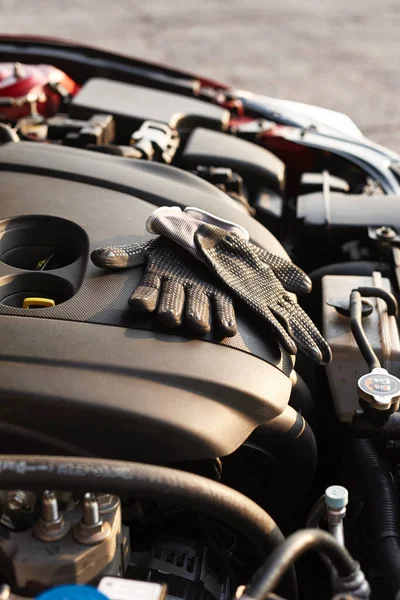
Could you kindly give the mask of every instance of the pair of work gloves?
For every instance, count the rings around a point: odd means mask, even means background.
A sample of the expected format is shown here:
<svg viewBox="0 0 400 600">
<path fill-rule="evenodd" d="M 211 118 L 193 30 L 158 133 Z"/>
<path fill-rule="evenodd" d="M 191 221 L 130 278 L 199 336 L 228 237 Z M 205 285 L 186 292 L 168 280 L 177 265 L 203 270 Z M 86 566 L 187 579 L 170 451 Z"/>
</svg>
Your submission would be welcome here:
<svg viewBox="0 0 400 600">
<path fill-rule="evenodd" d="M 299 305 L 294 294 L 302 294 L 311 292 L 311 281 L 305 273 L 290 261 L 270 253 L 251 243 L 247 231 L 240 226 L 223 220 L 197 208 L 162 207 L 155 210 L 146 222 L 147 230 L 159 236 L 147 242 L 101 248 L 93 251 L 91 257 L 94 264 L 105 269 L 126 269 L 146 264 L 142 280 L 129 299 L 129 306 L 135 314 L 148 314 L 157 311 L 157 318 L 166 327 L 177 327 L 184 322 L 195 335 L 204 335 L 210 331 L 210 305 L 213 309 L 213 322 L 223 336 L 233 336 L 237 331 L 233 298 L 238 298 L 275 333 L 284 349 L 294 356 L 298 348 L 319 364 L 328 364 L 331 359 L 331 349 L 311 320 Z"/>
</svg>

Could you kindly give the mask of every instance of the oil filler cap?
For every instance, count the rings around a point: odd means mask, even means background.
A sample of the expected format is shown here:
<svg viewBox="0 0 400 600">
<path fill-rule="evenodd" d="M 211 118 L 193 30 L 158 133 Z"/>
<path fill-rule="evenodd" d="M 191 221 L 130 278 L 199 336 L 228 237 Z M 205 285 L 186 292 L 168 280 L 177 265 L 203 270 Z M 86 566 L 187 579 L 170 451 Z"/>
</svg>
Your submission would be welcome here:
<svg viewBox="0 0 400 600">
<path fill-rule="evenodd" d="M 105 595 L 95 588 L 87 585 L 66 585 L 62 586 L 58 586 L 48 590 L 37 596 L 35 600 L 109 600 L 108 596 Z"/>
<path fill-rule="evenodd" d="M 370 404 L 375 408 L 379 410 L 387 410 L 400 399 L 400 380 L 396 377 L 390 374 L 386 369 L 380 368 L 375 368 L 369 373 L 362 376 L 358 381 L 358 388 L 359 396 Z"/>
</svg>

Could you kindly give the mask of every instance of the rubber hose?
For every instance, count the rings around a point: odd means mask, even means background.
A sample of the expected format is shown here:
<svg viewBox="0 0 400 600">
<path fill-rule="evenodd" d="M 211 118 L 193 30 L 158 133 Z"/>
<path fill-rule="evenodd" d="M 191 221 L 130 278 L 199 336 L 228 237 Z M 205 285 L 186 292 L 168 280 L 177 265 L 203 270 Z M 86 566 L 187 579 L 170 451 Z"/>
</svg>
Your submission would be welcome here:
<svg viewBox="0 0 400 600">
<path fill-rule="evenodd" d="M 395 412 L 389 415 L 386 421 L 381 425 L 377 427 L 370 419 L 368 415 L 363 411 L 356 411 L 353 417 L 352 426 L 353 424 L 353 432 L 355 437 L 364 438 L 372 438 L 384 440 L 399 441 L 400 439 L 400 412 Z"/>
<path fill-rule="evenodd" d="M 317 465 L 317 445 L 313 432 L 304 418 L 288 405 L 283 413 L 268 423 L 256 429 L 249 439 L 273 457 L 279 465 L 279 472 L 274 481 L 273 491 L 269 485 L 268 491 L 271 496 L 269 508 L 274 516 L 279 516 L 293 509 L 304 497 L 309 490 L 313 481 Z"/>
<path fill-rule="evenodd" d="M 378 298 L 382 299 L 386 303 L 388 316 L 392 316 L 396 317 L 398 313 L 398 305 L 395 296 L 391 293 L 383 289 L 378 287 L 366 286 L 357 287 L 357 291 L 361 294 L 362 297 L 371 298 Z"/>
<path fill-rule="evenodd" d="M 360 292 L 356 290 L 353 290 L 350 295 L 350 325 L 353 336 L 362 355 L 370 371 L 376 368 L 380 368 L 381 366 L 380 362 L 371 345 L 365 333 L 362 321 L 362 300 Z"/>
<path fill-rule="evenodd" d="M 357 564 L 345 548 L 341 546 L 331 534 L 318 529 L 305 529 L 292 534 L 282 545 L 274 550 L 264 564 L 257 572 L 246 589 L 245 594 L 246 599 L 259 600 L 265 600 L 270 593 L 274 591 L 287 570 L 296 560 L 312 549 L 317 550 L 325 555 L 331 562 L 336 569 L 339 577 L 350 577 L 357 568 Z"/>
<path fill-rule="evenodd" d="M 400 590 L 400 532 L 399 528 L 400 516 L 397 487 L 391 476 L 387 465 L 379 456 L 373 444 L 368 440 L 354 440 L 352 447 L 352 453 L 355 465 L 351 475 L 358 480 L 358 482 L 366 497 L 365 507 L 368 512 L 370 526 L 374 547 L 374 553 L 385 582 L 392 597 Z"/>
<path fill-rule="evenodd" d="M 223 522 L 243 535 L 257 550 L 263 556 L 284 542 L 284 536 L 272 518 L 260 507 L 248 498 L 238 492 L 219 483 L 194 474 L 165 467 L 117 460 L 50 456 L 0 455 L 0 485 L 2 489 L 28 489 L 34 491 L 40 491 L 45 489 L 68 490 L 84 493 L 91 490 L 98 491 L 104 490 L 108 492 L 173 504 L 177 503 L 186 509 L 198 511 Z"/>
</svg>

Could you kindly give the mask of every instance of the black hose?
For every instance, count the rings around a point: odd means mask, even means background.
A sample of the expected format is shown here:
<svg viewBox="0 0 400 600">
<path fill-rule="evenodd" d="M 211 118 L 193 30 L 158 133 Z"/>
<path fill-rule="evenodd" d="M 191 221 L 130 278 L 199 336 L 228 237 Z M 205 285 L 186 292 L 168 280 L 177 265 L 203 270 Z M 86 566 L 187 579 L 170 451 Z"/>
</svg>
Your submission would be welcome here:
<svg viewBox="0 0 400 600">
<path fill-rule="evenodd" d="M 371 416 L 362 411 L 356 411 L 353 416 L 352 425 L 352 431 L 355 437 L 362 438 L 372 438 L 384 440 L 399 441 L 400 439 L 400 412 L 395 412 L 389 415 L 385 415 L 382 424 L 378 426 L 375 421 L 371 421 Z M 374 412 L 381 412 L 374 409 Z M 386 413 L 386 411 L 381 411 L 382 413 Z"/>
<path fill-rule="evenodd" d="M 268 509 L 276 518 L 288 514 L 296 505 L 300 505 L 310 488 L 315 476 L 318 455 L 316 441 L 312 430 L 303 417 L 289 405 L 282 414 L 268 423 L 257 428 L 248 439 L 274 458 L 278 466 L 278 471 L 274 479 L 274 493 L 272 494 L 268 485 Z M 259 504 L 264 504 L 258 497 Z M 261 493 L 265 493 L 262 488 Z"/>
<path fill-rule="evenodd" d="M 392 599 L 400 589 L 400 512 L 397 486 L 391 476 L 388 466 L 379 456 L 373 444 L 368 440 L 354 440 L 351 451 L 353 462 L 351 477 L 357 481 L 364 495 L 364 505 L 368 515 L 370 537 L 373 544 L 375 556 L 384 582 Z"/>
<path fill-rule="evenodd" d="M 105 490 L 112 493 L 173 504 L 177 503 L 186 509 L 196 510 L 225 523 L 244 536 L 257 550 L 262 557 L 284 541 L 283 535 L 273 519 L 260 507 L 248 498 L 238 492 L 219 483 L 193 474 L 164 467 L 117 460 L 51 456 L 0 455 L 0 489 L 28 489 L 36 492 L 44 489 L 67 490 L 81 492 Z"/>
<path fill-rule="evenodd" d="M 398 306 L 397 301 L 394 295 L 383 289 L 378 287 L 364 286 L 362 287 L 358 287 L 357 290 L 363 297 L 368 297 L 379 298 L 385 301 L 387 308 L 387 312 L 389 316 L 397 316 L 398 310 Z"/>
<path fill-rule="evenodd" d="M 339 577 L 343 578 L 350 577 L 357 570 L 358 566 L 346 549 L 338 543 L 332 535 L 320 529 L 305 529 L 292 534 L 286 541 L 273 551 L 262 567 L 258 570 L 245 591 L 245 596 L 254 600 L 265 600 L 270 593 L 274 591 L 288 568 L 299 558 L 311 549 L 317 550 L 325 555 L 331 562 L 335 568 Z"/>
<path fill-rule="evenodd" d="M 367 338 L 362 325 L 362 303 L 360 291 L 353 290 L 350 295 L 350 324 L 353 335 L 360 351 L 370 370 L 381 367 L 380 362 Z"/>
</svg>

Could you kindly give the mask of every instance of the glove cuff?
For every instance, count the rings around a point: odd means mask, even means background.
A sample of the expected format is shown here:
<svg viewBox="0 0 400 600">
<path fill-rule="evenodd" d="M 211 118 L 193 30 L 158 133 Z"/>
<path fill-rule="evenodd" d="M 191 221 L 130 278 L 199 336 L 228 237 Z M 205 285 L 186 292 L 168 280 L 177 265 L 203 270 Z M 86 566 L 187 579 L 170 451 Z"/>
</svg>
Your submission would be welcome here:
<svg viewBox="0 0 400 600">
<path fill-rule="evenodd" d="M 235 234 L 249 242 L 249 234 L 247 230 L 242 226 L 230 221 L 224 220 L 208 212 L 198 208 L 194 207 L 186 207 L 183 212 L 195 219 L 203 222 L 223 229 L 227 231 Z"/>
<path fill-rule="evenodd" d="M 158 234 L 159 232 L 153 228 L 153 224 L 157 218 L 163 215 L 169 216 L 172 214 L 179 214 L 183 212 L 180 207 L 176 206 L 162 206 L 154 210 L 146 220 L 146 229 L 149 233 Z"/>
<path fill-rule="evenodd" d="M 225 231 L 237 234 L 241 238 L 249 242 L 249 233 L 244 227 L 233 222 L 222 219 L 204 210 L 194 207 L 186 207 L 183 212 L 179 206 L 167 206 L 163 207 L 159 207 L 151 213 L 146 222 L 146 228 L 149 233 L 157 234 L 161 233 L 154 227 L 154 223 L 161 217 L 166 216 L 166 217 L 181 214 L 183 218 L 188 217 L 197 221 L 215 226 L 225 230 Z"/>
</svg>

